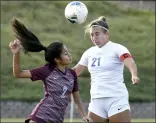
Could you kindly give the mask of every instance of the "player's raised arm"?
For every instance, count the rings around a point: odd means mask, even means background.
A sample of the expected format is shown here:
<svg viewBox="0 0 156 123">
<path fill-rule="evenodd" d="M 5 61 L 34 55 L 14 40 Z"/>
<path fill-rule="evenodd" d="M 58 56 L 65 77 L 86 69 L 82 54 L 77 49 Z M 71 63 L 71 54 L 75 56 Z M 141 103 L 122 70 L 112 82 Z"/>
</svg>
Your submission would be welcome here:
<svg viewBox="0 0 156 123">
<path fill-rule="evenodd" d="M 26 28 L 24 24 L 19 21 L 15 18 L 13 18 L 11 22 L 11 25 L 16 38 L 18 38 L 12 42 L 10 42 L 9 46 L 13 54 L 13 75 L 18 78 L 31 78 L 32 76 L 32 72 L 29 70 L 21 70 L 20 65 L 20 50 L 22 46 L 22 50 L 23 48 L 25 54 L 29 52 L 39 52 L 43 50 L 46 52 L 47 50 L 47 48 L 42 45 L 37 37 L 37 36 L 34 35 L 31 31 Z M 34 73 L 34 69 L 33 71 L 33 75 L 35 75 Z M 45 57 L 47 58 L 47 54 Z M 37 73 L 36 71 L 35 73 Z"/>
<path fill-rule="evenodd" d="M 14 42 L 10 42 L 9 46 L 13 54 L 13 75 L 18 78 L 31 78 L 32 77 L 30 71 L 28 70 L 21 70 L 20 65 L 20 46 L 21 48 L 19 41 L 17 40 L 12 41 Z"/>
</svg>

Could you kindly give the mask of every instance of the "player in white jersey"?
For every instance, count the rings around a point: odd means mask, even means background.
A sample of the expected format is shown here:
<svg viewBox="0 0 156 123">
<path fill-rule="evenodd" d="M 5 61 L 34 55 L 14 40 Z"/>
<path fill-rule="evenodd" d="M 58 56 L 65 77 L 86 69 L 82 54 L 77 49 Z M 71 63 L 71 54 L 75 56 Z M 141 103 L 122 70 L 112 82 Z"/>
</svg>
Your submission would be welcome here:
<svg viewBox="0 0 156 123">
<path fill-rule="evenodd" d="M 91 101 L 88 108 L 89 112 L 88 114 L 94 122 L 131 122 L 131 113 L 129 103 L 129 95 L 126 87 L 124 83 L 123 73 L 124 67 L 124 65 L 129 68 L 129 70 L 132 76 L 132 83 L 134 84 L 138 84 L 140 80 L 137 75 L 137 68 L 135 63 L 130 53 L 127 48 L 122 45 L 113 42 L 109 40 L 109 28 L 105 17 L 102 16 L 92 22 L 86 26 L 86 32 L 90 32 L 90 37 L 94 45 L 95 45 L 84 52 L 80 60 L 77 65 L 73 68 L 77 74 L 78 75 L 86 68 L 88 67 L 88 71 L 90 72 L 91 78 L 91 87 L 90 91 L 91 97 Z"/>
</svg>

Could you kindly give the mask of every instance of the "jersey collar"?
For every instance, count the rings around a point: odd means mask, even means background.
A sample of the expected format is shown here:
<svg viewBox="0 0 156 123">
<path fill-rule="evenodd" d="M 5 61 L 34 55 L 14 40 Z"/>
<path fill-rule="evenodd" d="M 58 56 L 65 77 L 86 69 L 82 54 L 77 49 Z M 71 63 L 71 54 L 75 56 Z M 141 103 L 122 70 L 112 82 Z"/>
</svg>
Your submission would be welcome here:
<svg viewBox="0 0 156 123">
<path fill-rule="evenodd" d="M 101 49 L 107 47 L 111 42 L 112 41 L 108 41 L 107 43 L 100 48 L 97 46 L 100 50 Z"/>
</svg>

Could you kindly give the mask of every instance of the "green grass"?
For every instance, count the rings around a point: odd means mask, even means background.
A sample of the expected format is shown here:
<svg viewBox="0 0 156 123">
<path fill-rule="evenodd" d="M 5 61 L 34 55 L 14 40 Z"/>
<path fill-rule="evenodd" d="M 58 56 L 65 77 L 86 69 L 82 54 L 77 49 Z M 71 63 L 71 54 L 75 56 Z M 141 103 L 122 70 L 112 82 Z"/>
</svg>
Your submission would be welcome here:
<svg viewBox="0 0 156 123">
<path fill-rule="evenodd" d="M 11 29 L 10 20 L 14 15 L 25 24 L 32 32 L 36 34 L 43 44 L 46 46 L 55 40 L 62 40 L 67 46 L 73 57 L 73 62 L 70 67 L 74 66 L 79 60 L 83 52 L 92 45 L 89 37 L 84 35 L 84 27 L 87 23 L 96 18 L 102 15 L 106 16 L 109 23 L 110 29 L 110 40 L 125 45 L 129 49 L 133 56 L 136 62 L 138 67 L 139 75 L 141 81 L 140 85 L 136 86 L 132 85 L 130 74 L 126 68 L 125 71 L 124 78 L 130 94 L 130 101 L 155 101 L 155 16 L 153 12 L 147 11 L 140 11 L 129 9 L 124 9 L 110 4 L 109 2 L 101 1 L 93 2 L 95 1 L 84 1 L 84 2 L 88 8 L 89 13 L 87 19 L 85 23 L 81 25 L 75 25 L 68 23 L 64 16 L 64 10 L 69 1 L 36 1 L 1 1 L 1 91 L 2 89 L 1 98 L 3 100 L 14 100 L 37 101 L 41 99 L 43 95 L 42 82 L 36 82 L 32 83 L 29 79 L 16 79 L 12 74 L 12 54 L 8 47 L 10 41 L 14 40 L 13 33 Z M 43 52 L 39 53 L 31 53 L 32 57 L 21 54 L 21 69 L 30 69 L 35 68 L 44 64 L 44 56 Z M 89 92 L 90 86 L 90 82 L 89 75 L 88 71 L 85 71 L 79 80 L 80 86 L 81 96 L 83 100 L 89 100 L 90 98 Z"/>
<path fill-rule="evenodd" d="M 13 122 L 17 122 L 15 123 L 19 122 L 23 122 L 25 120 L 21 118 L 7 118 L 9 119 L 5 118 L 7 119 L 1 119 L 1 123 L 3 123 L 8 122 L 6 123 L 11 122 L 9 123 Z M 147 123 L 151 122 L 155 122 L 155 119 L 132 119 L 132 122 L 141 122 L 139 123 L 145 122 L 149 122 Z M 73 119 L 73 122 L 83 122 L 82 119 Z M 71 120 L 69 119 L 65 119 L 64 122 L 68 122 Z"/>
</svg>

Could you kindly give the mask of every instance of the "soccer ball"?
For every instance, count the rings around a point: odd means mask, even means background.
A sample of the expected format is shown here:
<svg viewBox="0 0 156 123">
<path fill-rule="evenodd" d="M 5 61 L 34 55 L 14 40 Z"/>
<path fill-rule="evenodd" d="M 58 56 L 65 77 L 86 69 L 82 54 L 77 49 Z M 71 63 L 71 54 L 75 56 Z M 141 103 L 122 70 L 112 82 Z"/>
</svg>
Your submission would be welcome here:
<svg viewBox="0 0 156 123">
<path fill-rule="evenodd" d="M 73 24 L 80 24 L 84 23 L 86 19 L 88 14 L 88 10 L 85 4 L 79 1 L 73 1 L 71 2 L 66 6 L 65 11 L 65 16 L 68 21 Z"/>
</svg>

